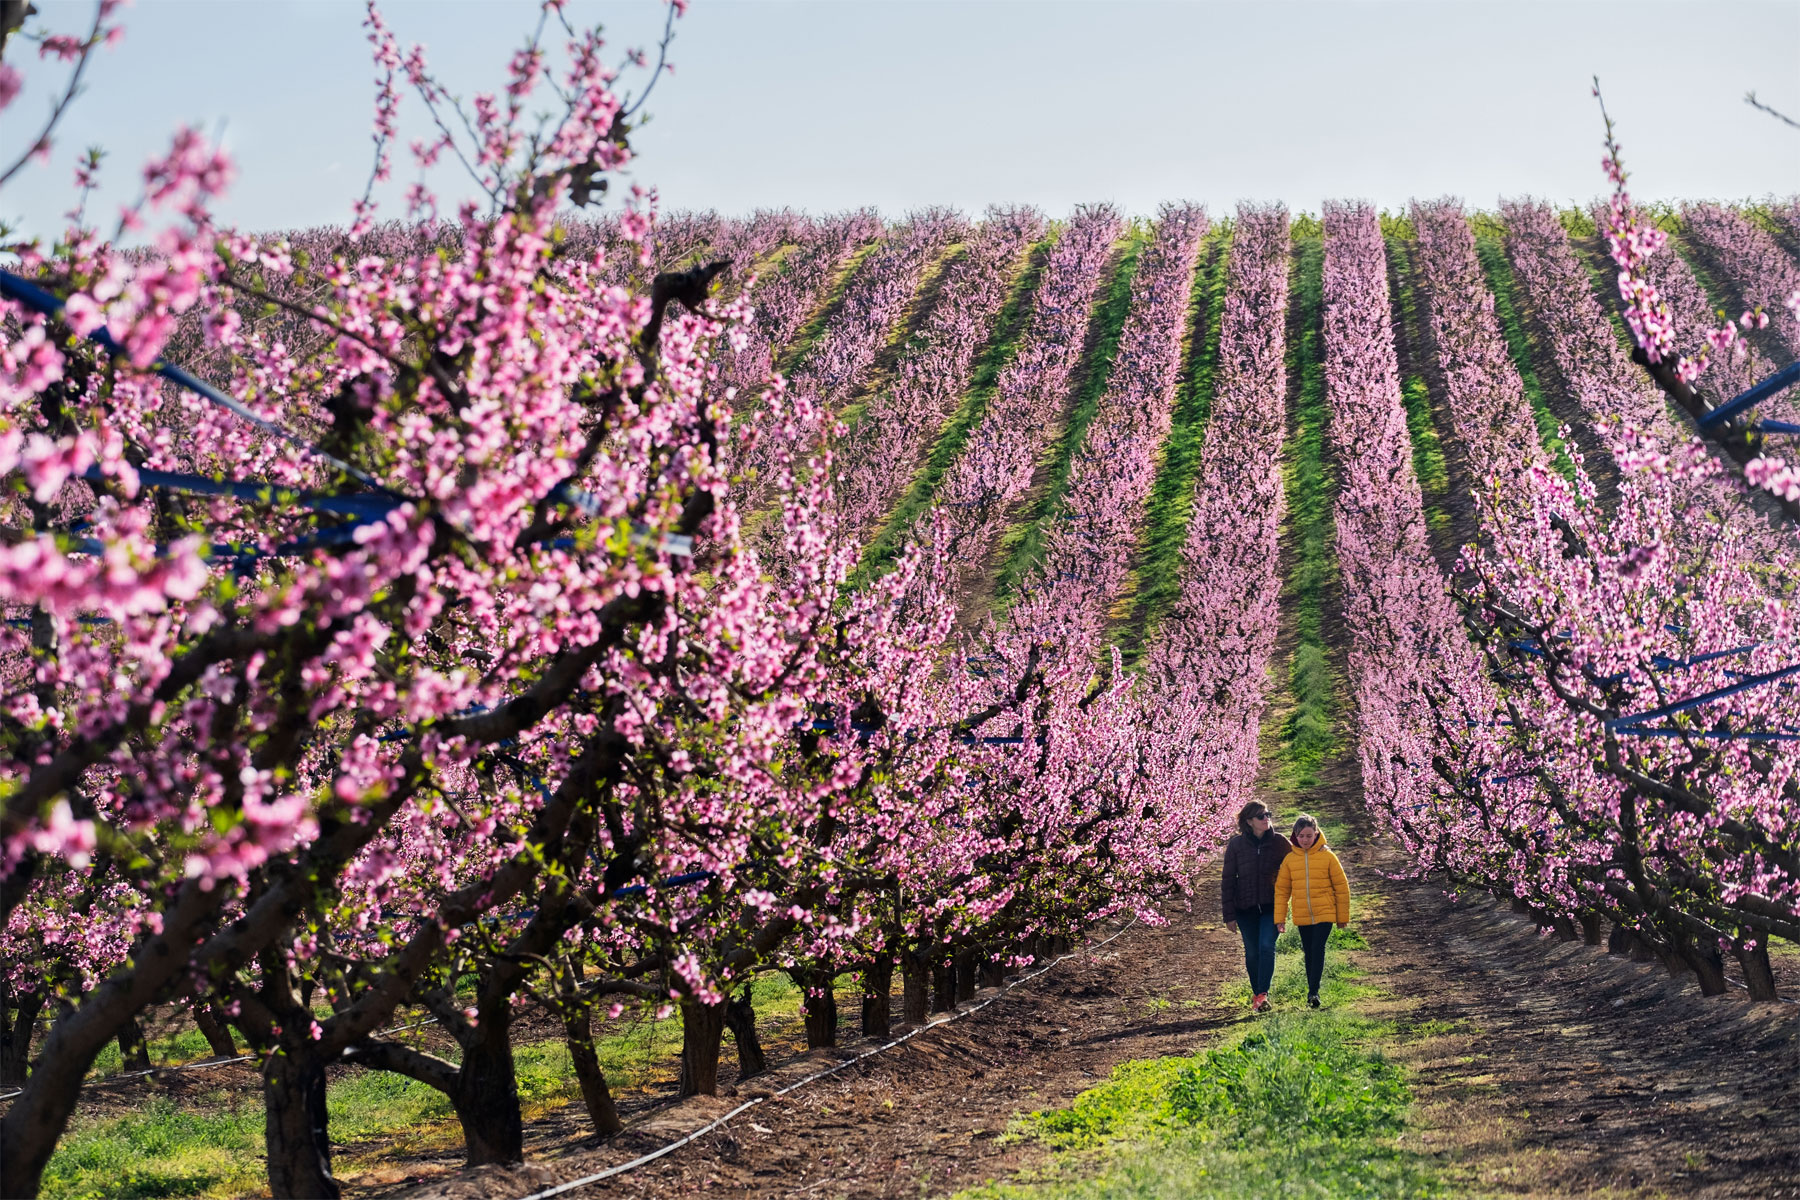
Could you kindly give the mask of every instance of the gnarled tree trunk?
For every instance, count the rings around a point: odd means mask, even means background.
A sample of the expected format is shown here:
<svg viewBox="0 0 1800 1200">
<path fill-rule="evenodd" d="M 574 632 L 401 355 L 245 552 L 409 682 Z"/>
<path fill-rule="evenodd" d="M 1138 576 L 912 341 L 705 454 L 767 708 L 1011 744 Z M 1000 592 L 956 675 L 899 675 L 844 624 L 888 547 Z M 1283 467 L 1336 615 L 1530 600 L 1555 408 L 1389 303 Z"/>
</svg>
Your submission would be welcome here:
<svg viewBox="0 0 1800 1200">
<path fill-rule="evenodd" d="M 1701 944 L 1689 936 L 1681 935 L 1674 939 L 1666 960 L 1672 975 L 1680 975 L 1682 966 L 1692 970 L 1697 977 L 1703 996 L 1723 995 L 1728 989 L 1723 968 L 1723 958 L 1716 946 Z"/>
<path fill-rule="evenodd" d="M 511 1007 L 508 997 L 501 997 L 497 1003 L 482 1004 L 473 1036 L 462 1042 L 463 1055 L 452 1100 L 465 1136 L 468 1165 L 515 1164 L 523 1161 L 522 1117 L 510 1039 Z"/>
<path fill-rule="evenodd" d="M 36 1020 L 44 1005 L 44 992 L 38 990 L 13 997 L 0 990 L 0 1087 L 21 1087 L 26 1081 Z"/>
<path fill-rule="evenodd" d="M 1000 958 L 995 957 L 983 960 L 980 971 L 980 982 L 982 987 L 991 988 L 1003 987 L 1005 980 L 1005 966 Z"/>
<path fill-rule="evenodd" d="M 282 1044 L 264 1063 L 265 1141 L 269 1187 L 275 1200 L 337 1200 L 341 1193 L 330 1168 L 326 1078 L 323 1060 L 300 1045 Z"/>
<path fill-rule="evenodd" d="M 1741 944 L 1734 947 L 1734 955 L 1738 960 L 1743 971 L 1751 1000 L 1771 1002 L 1779 999 L 1767 948 L 1766 933 L 1757 937 L 1755 947 L 1746 948 Z"/>
<path fill-rule="evenodd" d="M 955 996 L 959 1003 L 969 1001 L 974 997 L 977 986 L 977 954 L 973 948 L 965 947 L 957 952 L 955 959 Z"/>
<path fill-rule="evenodd" d="M 801 972 L 806 1035 L 809 1049 L 836 1045 L 838 1014 L 834 990 L 834 974 L 830 966 L 811 966 Z"/>
<path fill-rule="evenodd" d="M 122 1069 L 126 1071 L 149 1071 L 152 1066 L 149 1056 L 147 1041 L 140 1023 L 135 1017 L 123 1023 L 117 1035 L 121 1054 Z"/>
<path fill-rule="evenodd" d="M 724 1016 L 726 1028 L 730 1030 L 737 1046 L 740 1082 L 760 1074 L 766 1070 L 766 1061 L 756 1028 L 752 994 L 752 982 L 746 981 L 742 991 L 727 1000 Z"/>
<path fill-rule="evenodd" d="M 955 1010 L 955 970 L 952 960 L 946 958 L 934 963 L 932 970 L 933 992 L 933 1012 L 949 1012 Z"/>
<path fill-rule="evenodd" d="M 681 998 L 680 1006 L 683 1034 L 678 1091 L 679 1096 L 716 1095 L 720 1048 L 725 1022 L 725 1004 L 707 1005 L 690 996 Z"/>
<path fill-rule="evenodd" d="M 192 1015 L 197 1027 L 205 1038 L 213 1056 L 223 1058 L 235 1057 L 237 1052 L 229 1030 L 216 1007 L 210 1003 L 196 1003 L 192 1009 Z"/>
<path fill-rule="evenodd" d="M 926 965 L 917 955 L 909 951 L 903 953 L 901 963 L 903 989 L 902 1006 L 902 1022 L 916 1028 L 928 1019 L 929 1001 L 928 973 Z"/>
<path fill-rule="evenodd" d="M 596 1053 L 592 1035 L 592 1005 L 562 1008 L 566 1042 L 585 1106 L 597 1132 L 607 1136 L 617 1133 L 623 1127 Z"/>
<path fill-rule="evenodd" d="M 884 956 L 877 956 L 864 971 L 861 1030 L 864 1036 L 884 1038 L 889 1035 L 891 1023 L 891 996 L 893 960 Z"/>
</svg>

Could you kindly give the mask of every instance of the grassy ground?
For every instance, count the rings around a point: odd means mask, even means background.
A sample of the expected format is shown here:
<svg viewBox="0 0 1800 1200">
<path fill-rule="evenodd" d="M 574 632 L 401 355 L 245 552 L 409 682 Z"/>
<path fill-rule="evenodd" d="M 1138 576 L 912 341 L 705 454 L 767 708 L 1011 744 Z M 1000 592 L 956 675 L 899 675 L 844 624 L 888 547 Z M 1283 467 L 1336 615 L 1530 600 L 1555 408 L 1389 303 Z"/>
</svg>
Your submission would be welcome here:
<svg viewBox="0 0 1800 1200">
<path fill-rule="evenodd" d="M 1337 750 L 1333 673 L 1327 659 L 1324 630 L 1326 596 L 1337 581 L 1332 504 L 1335 486 L 1326 458 L 1327 411 L 1323 359 L 1322 239 L 1315 223 L 1295 221 L 1290 286 L 1290 318 L 1287 367 L 1297 395 L 1290 438 L 1283 455 L 1287 516 L 1295 552 L 1284 588 L 1282 608 L 1293 614 L 1296 638 L 1287 676 L 1292 705 L 1283 720 L 1281 765 L 1275 784 L 1283 793 L 1303 795 L 1318 786 L 1318 769 Z"/>
<path fill-rule="evenodd" d="M 264 1194 L 263 1108 L 257 1091 L 219 1089 L 174 1099 L 153 1094 L 130 1110 L 76 1118 L 47 1168 L 42 1195 L 57 1200 L 166 1197 L 221 1198 Z M 335 1171 L 346 1180 L 406 1153 L 456 1151 L 462 1135 L 447 1097 L 423 1084 L 388 1072 L 351 1070 L 330 1081 L 328 1100 Z M 665 1020 L 622 1019 L 597 1028 L 596 1050 L 616 1099 L 666 1092 L 678 1058 L 681 1038 L 679 1017 Z M 565 1043 L 556 1038 L 518 1046 L 514 1056 L 525 1119 L 581 1100 Z M 798 1027 L 800 993 L 783 974 L 758 975 L 754 997 L 760 1026 Z M 160 1042 L 151 1048 L 158 1062 L 175 1044 Z M 435 1044 L 432 1051 L 455 1061 L 455 1049 Z M 735 1053 L 727 1033 L 725 1055 Z"/>
<path fill-rule="evenodd" d="M 872 241 L 860 247 L 848 258 L 827 290 L 824 298 L 787 347 L 780 348 L 776 357 L 776 369 L 787 375 L 792 375 L 796 369 L 804 363 L 832 317 L 840 310 L 842 299 L 850 283 L 864 262 L 882 242 Z"/>
<path fill-rule="evenodd" d="M 1191 1055 L 1127 1062 L 1066 1108 L 1036 1112 L 1014 1123 L 1007 1136 L 1039 1141 L 1052 1151 L 1046 1165 L 1031 1173 L 962 1193 L 960 1200 L 1193 1200 L 1209 1197 L 1405 1198 L 1446 1194 L 1431 1162 L 1397 1143 L 1407 1127 L 1411 1096 L 1404 1070 L 1386 1054 L 1404 1035 L 1397 1026 L 1358 1013 L 1358 1003 L 1376 995 L 1350 956 L 1367 946 L 1354 925 L 1331 935 L 1319 1012 L 1304 1009 L 1305 982 L 1297 935 L 1291 928 L 1281 939 L 1271 1016 L 1240 1020 L 1219 1044 Z M 1243 984 L 1227 987 L 1217 1002 L 1241 1011 L 1249 998 Z"/>
<path fill-rule="evenodd" d="M 1412 361 L 1400 384 L 1412 449 L 1412 461 L 1422 490 L 1428 524 L 1435 533 L 1447 532 L 1452 518 L 1442 505 L 1451 488 L 1447 460 L 1432 418 L 1429 392 L 1420 362 Z M 1424 347 L 1424 314 L 1413 283 L 1412 244 L 1416 237 L 1409 220 L 1383 215 L 1381 221 L 1392 280 L 1391 289 L 1397 319 L 1404 327 L 1398 331 L 1409 347 Z"/>
<path fill-rule="evenodd" d="M 1125 625 L 1127 663 L 1132 666 L 1151 641 L 1163 613 L 1179 593 L 1181 553 L 1192 511 L 1194 479 L 1198 471 L 1214 389 L 1222 315 L 1229 278 L 1232 223 L 1227 219 L 1211 227 L 1202 243 L 1193 289 L 1183 360 L 1185 366 L 1178 388 L 1170 430 L 1149 499 L 1142 557 L 1127 589 L 1131 610 Z"/>
<path fill-rule="evenodd" d="M 855 430 L 866 413 L 870 400 L 892 386 L 894 370 L 901 359 L 921 341 L 920 328 L 938 299 L 946 273 L 954 263 L 966 253 L 966 244 L 960 241 L 943 246 L 928 262 L 922 271 L 912 298 L 891 331 L 888 341 L 856 397 L 835 414 L 848 430 Z"/>
<path fill-rule="evenodd" d="M 988 408 L 1002 370 L 1011 362 L 1027 328 L 1048 252 L 1061 230 L 1060 224 L 1052 224 L 1045 237 L 1032 247 L 973 374 L 964 400 L 933 444 L 925 464 L 881 530 L 866 548 L 856 583 L 893 560 L 916 521 L 934 500 L 936 488 Z"/>
<path fill-rule="evenodd" d="M 1503 238 L 1489 217 L 1487 224 L 1477 220 L 1476 237 L 1477 253 L 1495 302 L 1495 310 L 1510 356 L 1523 384 L 1542 443 L 1558 471 L 1568 478 L 1574 478 L 1574 465 L 1559 431 L 1561 423 L 1553 413 L 1532 363 L 1531 343 L 1515 299 L 1515 283 L 1512 268 L 1505 254 Z"/>
<path fill-rule="evenodd" d="M 1005 606 L 1041 560 L 1044 540 L 1059 510 L 1073 461 L 1105 393 L 1130 305 L 1132 285 L 1142 255 L 1153 234 L 1149 224 L 1135 221 L 1123 236 L 1118 261 L 1096 310 L 1097 335 L 1086 360 L 1077 368 L 1077 388 L 1071 402 L 1068 419 L 1050 451 L 1047 484 L 1021 524 L 1006 532 L 1000 543 L 1004 557 L 995 594 Z"/>
</svg>

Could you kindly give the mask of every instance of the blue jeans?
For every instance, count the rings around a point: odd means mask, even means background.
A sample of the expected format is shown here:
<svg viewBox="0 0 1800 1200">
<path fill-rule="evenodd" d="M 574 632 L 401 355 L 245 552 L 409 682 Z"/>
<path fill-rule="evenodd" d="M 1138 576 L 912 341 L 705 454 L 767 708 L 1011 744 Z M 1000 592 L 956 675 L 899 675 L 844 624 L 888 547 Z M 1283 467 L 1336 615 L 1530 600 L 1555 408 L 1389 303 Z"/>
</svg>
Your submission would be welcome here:
<svg viewBox="0 0 1800 1200">
<path fill-rule="evenodd" d="M 1247 910 L 1237 910 L 1237 923 L 1244 942 L 1246 967 L 1254 994 L 1264 994 L 1269 991 L 1275 966 L 1277 937 L 1272 913 Z"/>
</svg>

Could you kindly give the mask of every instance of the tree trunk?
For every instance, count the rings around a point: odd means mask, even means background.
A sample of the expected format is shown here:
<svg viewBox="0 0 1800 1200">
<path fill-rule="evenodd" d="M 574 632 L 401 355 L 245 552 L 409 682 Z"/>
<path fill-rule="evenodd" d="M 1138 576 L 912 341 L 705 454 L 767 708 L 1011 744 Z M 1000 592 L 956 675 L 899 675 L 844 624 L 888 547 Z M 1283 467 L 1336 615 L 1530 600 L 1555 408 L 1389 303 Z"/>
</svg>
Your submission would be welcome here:
<svg viewBox="0 0 1800 1200">
<path fill-rule="evenodd" d="M 1629 953 L 1632 948 L 1633 940 L 1631 933 L 1623 924 L 1614 922 L 1606 942 L 1608 954 L 1624 955 Z"/>
<path fill-rule="evenodd" d="M 1580 922 L 1584 943 L 1589 946 L 1598 946 L 1602 945 L 1601 926 L 1601 919 L 1597 913 L 1583 913 L 1580 918 Z"/>
<path fill-rule="evenodd" d="M 1566 916 L 1556 916 L 1552 920 L 1557 939 L 1564 942 L 1571 942 L 1580 940 L 1582 935 L 1578 931 L 1573 919 Z"/>
<path fill-rule="evenodd" d="M 919 1027 L 928 1019 L 929 1005 L 929 992 L 927 968 L 921 959 L 913 952 L 903 952 L 901 964 L 903 988 L 902 1009 L 902 1022 L 910 1026 Z"/>
<path fill-rule="evenodd" d="M 1716 945 L 1704 945 L 1685 937 L 1678 945 L 1679 958 L 1689 966 L 1697 976 L 1703 995 L 1712 996 L 1724 994 L 1728 989 L 1723 967 L 1723 958 Z"/>
<path fill-rule="evenodd" d="M 882 956 L 876 958 L 864 972 L 861 1031 L 865 1037 L 884 1038 L 889 1037 L 891 1024 L 891 994 L 893 967 L 893 959 Z"/>
<path fill-rule="evenodd" d="M 981 987 L 995 988 L 1002 987 L 1005 981 L 1005 967 L 998 957 L 985 959 L 982 964 L 980 974 Z"/>
<path fill-rule="evenodd" d="M 725 1004 L 706 1005 L 691 997 L 683 997 L 680 1002 L 683 1036 L 678 1091 L 680 1097 L 699 1095 L 716 1096 L 720 1049 L 725 1020 Z"/>
<path fill-rule="evenodd" d="M 1533 908 L 1526 899 L 1514 896 L 1510 904 L 1510 911 L 1516 914 L 1525 915 L 1533 915 Z"/>
<path fill-rule="evenodd" d="M 45 1002 L 42 989 L 18 995 L 16 1004 L 8 1003 L 0 1011 L 0 1087 L 21 1087 L 27 1080 L 31 1046 L 36 1022 Z"/>
<path fill-rule="evenodd" d="M 598 1133 L 608 1137 L 620 1131 L 622 1125 L 595 1050 L 592 1034 L 592 1008 L 590 1004 L 563 1007 L 565 1035 L 573 1066 L 590 1119 Z"/>
<path fill-rule="evenodd" d="M 974 948 L 965 948 L 958 951 L 955 960 L 955 970 L 956 982 L 955 993 L 958 1003 L 969 1001 L 974 997 L 977 985 L 977 956 Z"/>
<path fill-rule="evenodd" d="M 221 1013 L 211 1004 L 196 1003 L 191 1010 L 196 1025 L 205 1038 L 214 1057 L 225 1058 L 235 1057 L 237 1052 L 229 1030 L 223 1022 Z"/>
<path fill-rule="evenodd" d="M 751 982 L 747 981 L 740 993 L 727 1000 L 724 1015 L 724 1024 L 731 1032 L 737 1047 L 739 1068 L 738 1077 L 740 1082 L 760 1074 L 766 1070 L 766 1060 L 756 1028 Z"/>
<path fill-rule="evenodd" d="M 951 960 L 946 958 L 935 963 L 932 968 L 933 988 L 933 1012 L 949 1012 L 955 1010 L 955 971 Z"/>
<path fill-rule="evenodd" d="M 1741 945 L 1734 947 L 1734 954 L 1742 967 L 1751 1001 L 1772 1001 L 1779 1000 L 1768 952 L 1766 940 L 1767 934 L 1761 934 L 1753 948 L 1746 948 Z"/>
<path fill-rule="evenodd" d="M 833 983 L 834 976 L 830 966 L 812 966 L 803 971 L 803 1004 L 808 1049 L 836 1046 L 838 1015 Z"/>
<path fill-rule="evenodd" d="M 522 1118 L 510 1040 L 510 999 L 502 996 L 497 1002 L 481 1004 L 475 1037 L 464 1045 L 453 1103 L 464 1132 L 468 1166 L 520 1164 L 523 1158 Z"/>
<path fill-rule="evenodd" d="M 119 1032 L 118 1039 L 123 1071 L 149 1071 L 152 1066 L 149 1056 L 147 1042 L 140 1022 L 134 1017 L 124 1023 Z"/>
<path fill-rule="evenodd" d="M 323 1061 L 300 1047 L 283 1045 L 267 1058 L 264 1068 L 265 1144 L 270 1194 L 277 1200 L 337 1200 L 341 1193 L 330 1168 L 326 1078 Z"/>
</svg>

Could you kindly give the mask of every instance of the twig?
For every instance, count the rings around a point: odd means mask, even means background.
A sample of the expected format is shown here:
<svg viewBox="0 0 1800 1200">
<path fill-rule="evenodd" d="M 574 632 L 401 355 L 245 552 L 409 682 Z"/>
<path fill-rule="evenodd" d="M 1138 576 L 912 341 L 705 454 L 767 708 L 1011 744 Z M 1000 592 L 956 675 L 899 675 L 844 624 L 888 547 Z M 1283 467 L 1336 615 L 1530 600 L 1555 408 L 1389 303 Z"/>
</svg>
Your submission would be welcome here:
<svg viewBox="0 0 1800 1200">
<path fill-rule="evenodd" d="M 1800 129 L 1800 122 L 1788 116 L 1776 109 L 1758 100 L 1755 91 L 1752 90 L 1746 93 L 1745 102 L 1754 108 L 1764 112 L 1793 128 Z"/>
<path fill-rule="evenodd" d="M 40 149 L 48 147 L 50 136 L 66 110 L 80 90 L 80 81 L 93 50 L 100 40 L 105 10 L 104 5 L 97 5 L 93 28 L 85 40 L 65 92 L 55 106 L 44 128 L 20 157 L 4 173 L 0 173 L 0 187 L 4 186 Z"/>
</svg>

